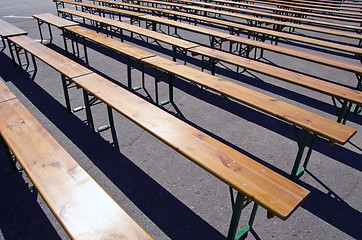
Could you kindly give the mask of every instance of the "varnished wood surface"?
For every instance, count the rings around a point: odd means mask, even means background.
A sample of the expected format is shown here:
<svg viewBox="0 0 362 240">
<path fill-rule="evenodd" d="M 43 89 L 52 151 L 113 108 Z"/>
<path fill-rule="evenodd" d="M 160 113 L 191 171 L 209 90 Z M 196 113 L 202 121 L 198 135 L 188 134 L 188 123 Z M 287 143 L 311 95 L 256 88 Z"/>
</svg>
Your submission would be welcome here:
<svg viewBox="0 0 362 240">
<path fill-rule="evenodd" d="M 198 54 L 213 58 L 224 62 L 238 66 L 273 77 L 301 86 L 332 96 L 360 105 L 362 105 L 362 92 L 355 89 L 345 87 L 302 74 L 285 69 L 276 67 L 268 64 L 250 59 L 245 58 L 232 54 L 220 51 L 215 49 L 199 46 L 188 50 L 194 54 Z"/>
<path fill-rule="evenodd" d="M 236 43 L 240 43 L 245 44 L 256 47 L 262 49 L 286 55 L 313 62 L 321 64 L 343 70 L 360 74 L 361 72 L 361 65 L 357 65 L 325 57 L 319 55 L 292 49 L 272 44 L 256 41 L 251 40 L 244 37 L 235 36 L 231 36 L 227 40 Z"/>
<path fill-rule="evenodd" d="M 59 144 L 27 110 L 16 98 L 5 102 L 0 103 L 0 133 L 28 175 L 43 198 L 72 239 L 86 240 L 93 239 L 151 239 L 151 238 L 85 171 Z"/>
<path fill-rule="evenodd" d="M 33 15 L 33 17 L 42 21 L 44 21 L 58 28 L 62 28 L 68 26 L 72 26 L 80 24 L 78 23 L 64 19 L 49 13 L 42 13 L 44 14 L 39 14 Z"/>
<path fill-rule="evenodd" d="M 10 37 L 12 36 L 23 35 L 27 35 L 27 32 L 7 22 L 0 18 L 0 36 L 4 38 Z"/>
<path fill-rule="evenodd" d="M 182 78 L 193 82 L 226 96 L 266 113 L 300 127 L 327 139 L 334 143 L 345 144 L 356 132 L 356 130 L 352 128 L 297 107 L 274 98 L 225 80 L 183 65 L 182 63 L 178 63 L 157 56 L 141 60 L 150 65 L 174 74 Z"/>
<path fill-rule="evenodd" d="M 193 31 L 198 32 L 202 31 L 205 34 L 225 40 L 231 36 L 230 34 L 225 33 L 206 28 L 201 28 L 197 26 L 189 24 L 183 23 L 168 19 L 149 15 L 144 15 L 139 17 L 140 19 L 145 20 L 157 22 L 161 24 L 164 24 L 172 26 L 179 28 Z"/>
<path fill-rule="evenodd" d="M 99 22 L 100 23 L 104 24 L 124 30 L 147 37 L 149 37 L 162 42 L 176 46 L 181 48 L 186 49 L 197 46 L 199 45 L 182 39 L 171 36 L 157 32 L 140 27 L 123 22 L 118 21 L 106 18 L 91 14 L 71 9 L 64 8 L 57 10 L 61 13 L 67 13 L 76 16 Z"/>
<path fill-rule="evenodd" d="M 289 33 L 272 30 L 263 28 L 246 25 L 214 18 L 207 17 L 191 14 L 183 13 L 175 11 L 167 10 L 162 11 L 168 13 L 186 17 L 191 19 L 195 19 L 224 26 L 231 27 L 244 31 L 248 31 L 250 33 L 259 33 L 277 37 L 279 38 L 286 39 L 307 44 L 331 49 L 343 52 L 355 54 L 362 55 L 362 49 L 359 47 L 355 47 L 323 40 L 316 39 L 314 38 L 297 35 Z"/>
<path fill-rule="evenodd" d="M 296 209 L 307 196 L 310 192 L 242 154 L 192 127 L 175 117 L 154 105 L 124 89 L 96 74 L 90 74 L 73 79 L 79 85 L 143 128 L 191 160 L 195 163 L 220 179 L 274 214 L 282 219 L 288 218 L 292 212 Z"/>
<path fill-rule="evenodd" d="M 53 0 L 53 2 L 61 2 L 70 4 L 75 5 L 81 6 L 87 8 L 99 9 L 101 10 L 110 11 L 118 13 L 122 15 L 128 15 L 133 17 L 137 17 L 145 14 L 132 11 L 121 9 L 115 9 L 110 7 L 106 7 L 97 5 L 80 2 L 78 2 L 70 0 Z"/>
<path fill-rule="evenodd" d="M 330 28 L 320 27 L 315 26 L 311 25 L 302 24 L 298 24 L 290 22 L 283 21 L 283 22 L 276 20 L 268 18 L 261 18 L 245 14 L 226 11 L 217 10 L 208 8 L 194 7 L 186 5 L 182 5 L 184 9 L 189 9 L 200 10 L 211 13 L 220 14 L 225 16 L 229 16 L 241 19 L 267 24 L 273 24 L 280 25 L 293 28 L 316 32 L 343 37 L 357 39 L 362 39 L 362 35 L 348 31 L 338 30 Z"/>
<path fill-rule="evenodd" d="M 16 97 L 6 85 L 3 81 L 3 80 L 0 76 L 0 103 L 8 100 L 16 98 Z"/>
<path fill-rule="evenodd" d="M 17 36 L 15 37 L 10 37 L 9 40 L 14 43 L 26 50 L 30 53 L 56 70 L 67 77 L 70 78 L 91 73 L 92 71 L 73 61 L 59 53 L 58 53 L 51 49 L 41 44 L 26 36 Z"/>
<path fill-rule="evenodd" d="M 125 55 L 133 58 L 139 61 L 140 59 L 151 57 L 156 55 L 130 45 L 108 37 L 103 35 L 96 32 L 80 26 L 69 26 L 71 27 L 66 27 L 64 28 L 65 30 L 70 32 L 75 33 L 90 40 L 100 44 Z"/>
<path fill-rule="evenodd" d="M 311 13 L 309 12 L 314 12 L 327 15 L 328 14 L 338 16 L 347 17 L 360 18 L 361 16 L 361 12 L 355 9 L 345 10 L 343 8 L 339 8 L 338 11 L 329 9 L 314 8 L 302 6 L 289 5 L 281 3 L 277 5 L 279 6 L 286 7 L 291 9 L 280 8 L 263 5 L 246 3 L 237 2 L 233 1 L 217 0 L 212 0 L 211 2 L 219 3 L 223 4 L 225 3 L 229 4 L 233 4 L 234 6 L 255 8 L 270 11 L 280 11 L 286 13 L 304 14 L 308 10 L 307 14 Z"/>
</svg>

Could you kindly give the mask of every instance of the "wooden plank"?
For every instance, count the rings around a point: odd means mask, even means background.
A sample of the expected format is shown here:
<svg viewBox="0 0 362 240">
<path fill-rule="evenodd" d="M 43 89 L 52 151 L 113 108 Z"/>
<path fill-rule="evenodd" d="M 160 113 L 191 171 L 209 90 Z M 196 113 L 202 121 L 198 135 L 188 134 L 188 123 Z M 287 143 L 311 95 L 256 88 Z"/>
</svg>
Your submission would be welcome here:
<svg viewBox="0 0 362 240">
<path fill-rule="evenodd" d="M 181 63 L 179 63 L 156 56 L 142 60 L 142 62 L 181 77 L 182 78 L 191 81 L 230 98 L 278 118 L 325 138 L 334 143 L 344 144 L 356 133 L 355 129 L 349 127 L 294 106 L 263 94 L 244 87 L 242 86 L 208 74 L 186 66 Z"/>
<path fill-rule="evenodd" d="M 93 239 L 151 239 L 151 237 L 114 201 L 58 143 L 16 98 L 5 102 L 0 103 L 0 133 L 28 175 L 43 198 L 72 239 L 86 240 Z"/>
<path fill-rule="evenodd" d="M 58 28 L 62 28 L 68 26 L 80 25 L 78 23 L 61 18 L 49 13 L 42 13 L 44 14 L 39 14 L 33 15 L 33 17 L 42 21 L 44 21 Z"/>
<path fill-rule="evenodd" d="M 202 55 L 213 58 L 217 60 L 221 61 L 244 68 L 269 76 L 307 88 L 319 92 L 354 103 L 358 105 L 362 105 L 362 92 L 355 89 L 345 87 L 302 74 L 285 69 L 277 67 L 257 61 L 255 61 L 232 54 L 209 48 L 201 46 L 187 50 L 193 54 L 197 54 Z"/>
<path fill-rule="evenodd" d="M 140 98 L 128 91 L 95 74 L 83 76 L 73 79 L 75 83 L 106 103 L 114 109 L 125 116 L 174 149 L 227 184 L 265 208 L 272 213 L 284 220 L 288 218 L 292 212 L 296 209 L 307 196 L 309 191 L 288 180 L 242 154 L 196 129 L 154 105 Z"/>
<path fill-rule="evenodd" d="M 16 98 L 16 97 L 12 92 L 6 85 L 3 81 L 1 77 L 0 78 L 0 103 L 2 102 Z"/>
<path fill-rule="evenodd" d="M 10 37 L 13 36 L 23 35 L 27 35 L 27 32 L 7 22 L 0 18 L 0 36 L 4 38 Z"/>
<path fill-rule="evenodd" d="M 137 34 L 147 37 L 149 37 L 159 41 L 179 47 L 184 49 L 188 49 L 192 47 L 198 46 L 199 45 L 185 40 L 164 34 L 147 29 L 126 23 L 106 18 L 91 14 L 71 9 L 63 8 L 65 9 L 59 9 L 58 12 L 65 13 L 84 18 L 91 20 L 96 21 L 103 24 L 114 27 L 131 32 Z"/>
<path fill-rule="evenodd" d="M 148 58 L 154 56 L 156 55 L 152 53 L 151 53 L 116 40 L 100 34 L 93 31 L 80 26 L 69 26 L 71 27 L 66 27 L 64 28 L 65 30 L 70 32 L 75 33 L 90 40 L 98 43 L 111 49 L 126 55 L 126 56 L 131 57 L 139 61 L 144 58 Z"/>
<path fill-rule="evenodd" d="M 59 53 L 58 53 L 51 49 L 41 44 L 26 36 L 18 36 L 16 37 L 10 37 L 9 40 L 14 43 L 26 50 L 30 53 L 56 70 L 67 77 L 70 78 L 91 73 L 92 71 L 73 61 Z"/>
</svg>

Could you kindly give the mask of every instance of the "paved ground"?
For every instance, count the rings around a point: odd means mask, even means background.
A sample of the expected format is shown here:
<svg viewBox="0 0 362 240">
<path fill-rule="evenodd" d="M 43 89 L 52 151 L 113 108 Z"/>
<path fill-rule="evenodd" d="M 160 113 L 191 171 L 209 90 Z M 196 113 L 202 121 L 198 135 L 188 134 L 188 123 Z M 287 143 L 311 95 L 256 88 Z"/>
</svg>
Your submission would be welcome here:
<svg viewBox="0 0 362 240">
<path fill-rule="evenodd" d="M 84 112 L 70 114 L 66 112 L 59 74 L 48 66 L 38 61 L 39 72 L 26 74 L 13 67 L 7 48 L 0 56 L 0 75 L 20 100 L 57 140 L 120 205 L 155 239 L 224 239 L 229 225 L 231 210 L 228 187 L 224 184 L 119 114 L 115 114 L 116 134 L 108 131 L 93 135 L 87 125 Z M 276 218 L 268 220 L 264 209 L 259 209 L 253 230 L 246 239 L 362 239 L 362 199 L 361 195 L 362 183 L 362 143 L 362 119 L 360 115 L 351 114 L 348 124 L 359 132 L 344 146 L 329 146 L 325 140 L 318 138 L 310 163 L 308 172 L 296 182 L 311 191 L 311 196 L 286 222 Z M 290 173 L 297 149 L 293 127 L 286 123 L 177 78 L 175 84 L 175 104 L 165 106 L 165 110 L 169 112 L 283 175 Z M 67 235 L 36 191 L 25 174 L 12 172 L 2 148 L 0 148 L 0 239 L 68 239 Z M 335 119 L 333 106 L 329 97 L 258 74 L 246 73 L 239 75 L 220 66 L 217 70 L 217 75 L 331 119 Z M 30 38 L 39 39 L 36 21 L 31 18 L 32 14 L 48 12 L 56 13 L 55 4 L 50 0 L 2 0 L 0 4 L 0 17 L 29 32 Z M 308 74 L 353 88 L 356 84 L 355 76 L 350 73 L 266 52 L 264 61 Z M 89 42 L 90 68 L 123 86 L 127 84 L 126 71 L 126 58 Z M 281 41 L 280 45 L 311 52 L 318 50 L 319 54 L 357 64 L 360 62 L 351 55 Z M 126 42 L 170 58 L 171 52 L 169 46 L 162 44 L 165 48 L 127 37 Z M 147 92 L 140 90 L 137 94 L 154 101 L 153 69 L 146 69 Z M 95 107 L 94 113 L 96 126 L 106 123 L 106 108 L 102 104 Z M 53 29 L 55 41 L 48 46 L 64 54 L 60 31 Z M 71 89 L 71 101 L 74 107 L 82 104 L 81 90 Z M 207 43 L 207 37 L 180 31 L 182 36 L 200 43 Z M 161 83 L 161 98 L 167 97 L 167 83 Z M 190 59 L 190 65 L 199 69 L 200 59 Z M 355 41 L 332 37 L 333 40 L 355 45 Z M 298 33 L 326 38 L 326 36 L 299 31 Z M 134 72 L 135 84 L 140 78 L 140 72 Z M 245 223 L 246 219 L 242 217 L 241 221 Z"/>
</svg>

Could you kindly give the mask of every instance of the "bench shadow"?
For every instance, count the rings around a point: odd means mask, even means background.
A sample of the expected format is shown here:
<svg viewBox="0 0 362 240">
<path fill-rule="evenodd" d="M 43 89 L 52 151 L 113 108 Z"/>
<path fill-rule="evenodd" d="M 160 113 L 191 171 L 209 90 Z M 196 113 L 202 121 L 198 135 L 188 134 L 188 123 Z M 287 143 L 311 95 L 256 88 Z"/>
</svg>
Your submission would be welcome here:
<svg viewBox="0 0 362 240">
<path fill-rule="evenodd" d="M 22 240 L 23 239 L 62 239 L 50 223 L 48 218 L 37 201 L 38 194 L 34 187 L 29 187 L 27 183 L 24 180 L 21 172 L 14 172 L 11 167 L 1 143 L 0 144 L 0 169 L 1 173 L 0 182 L 0 229 L 2 236 L 6 239 Z"/>
<path fill-rule="evenodd" d="M 179 200 L 120 152 L 118 148 L 97 134 L 93 134 L 88 126 L 81 120 L 72 114 L 68 114 L 65 107 L 58 102 L 51 96 L 34 82 L 32 82 L 27 74 L 21 74 L 18 67 L 13 71 L 8 71 L 0 67 L 0 75 L 5 81 L 14 80 L 12 82 L 33 105 L 41 112 L 61 131 L 109 178 L 137 207 L 171 239 L 194 239 L 196 235 L 211 239 L 226 239 L 223 235 Z M 3 56 L 0 56 L 0 61 L 10 67 L 11 61 L 8 59 L 5 61 Z M 225 192 L 229 191 L 225 185 Z M 7 232 L 12 229 L 1 230 Z M 4 225 L 5 228 L 10 226 Z"/>
<path fill-rule="evenodd" d="M 164 232 L 172 239 L 191 239 L 195 236 L 202 236 L 207 239 L 225 239 L 223 235 L 203 220 L 134 164 L 107 141 L 98 135 L 92 134 L 87 126 L 75 116 L 67 114 L 65 107 L 57 102 L 54 98 L 33 82 L 29 81 L 27 76 L 19 72 L 15 73 L 18 69 L 11 71 L 1 70 L 0 74 L 5 80 L 14 79 L 13 84 L 59 129 L 81 150 L 85 153 L 90 160 L 150 219 Z M 351 236 L 358 238 L 360 233 L 353 227 L 356 223 L 351 222 L 358 217 L 359 212 L 342 202 L 337 201 L 319 190 L 298 180 L 297 182 L 313 192 L 302 207 Z M 290 138 L 292 130 L 291 126 L 287 124 L 281 124 L 280 121 L 244 107 L 229 100 L 223 97 L 216 97 L 210 92 L 193 87 L 189 88 L 190 84 L 183 81 L 176 81 L 176 86 L 184 91 L 186 87 L 193 90 L 188 93 L 198 96 L 212 104 L 252 121 Z M 216 136 L 198 127 L 199 129 L 232 147 L 282 175 L 289 176 L 285 172 L 254 156 Z M 352 158 L 356 159 L 357 154 L 338 146 L 336 151 L 340 151 L 344 158 L 337 161 L 345 162 Z M 320 141 L 317 141 L 316 149 L 320 151 Z M 361 170 L 361 166 L 351 166 Z M 4 57 L 0 55 L 0 60 L 4 61 Z M 333 207 L 333 218 L 330 214 Z M 11 61 L 6 59 L 10 67 Z M 322 145 L 327 145 L 325 140 Z M 325 201 L 320 201 L 321 197 Z M 345 216 L 352 216 L 351 218 Z M 333 220 L 337 219 L 342 221 Z"/>
</svg>

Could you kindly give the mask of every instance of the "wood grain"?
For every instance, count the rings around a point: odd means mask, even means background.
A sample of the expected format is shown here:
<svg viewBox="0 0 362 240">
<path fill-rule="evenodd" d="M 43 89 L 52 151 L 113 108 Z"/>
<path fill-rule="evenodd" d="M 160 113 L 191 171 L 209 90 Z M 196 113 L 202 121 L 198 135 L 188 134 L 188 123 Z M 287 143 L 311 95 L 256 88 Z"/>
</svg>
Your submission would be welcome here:
<svg viewBox="0 0 362 240">
<path fill-rule="evenodd" d="M 151 53 L 130 45 L 108 37 L 103 35 L 96 32 L 80 26 L 72 26 L 63 28 L 67 31 L 78 34 L 78 35 L 86 38 L 87 39 L 100 44 L 113 50 L 119 52 L 123 54 L 139 61 L 144 58 L 155 56 L 155 54 Z"/>
<path fill-rule="evenodd" d="M 16 98 L 5 102 L 0 103 L 0 132 L 6 142 L 28 175 L 43 198 L 61 223 L 72 239 L 151 239 L 149 235 L 99 186 L 59 144 L 27 110 Z"/>
<path fill-rule="evenodd" d="M 356 130 L 350 127 L 341 124 L 305 110 L 255 91 L 225 80 L 186 66 L 181 63 L 179 63 L 156 56 L 151 58 L 144 59 L 143 62 L 159 69 L 169 72 L 182 78 L 191 81 L 230 98 L 290 123 L 327 139 L 334 143 L 345 144 L 356 132 Z"/>
<path fill-rule="evenodd" d="M 0 102 L 2 102 L 12 99 L 16 98 L 16 97 L 12 92 L 6 85 L 3 81 L 3 80 L 0 76 Z"/>
<path fill-rule="evenodd" d="M 23 35 L 27 35 L 27 32 L 15 26 L 14 25 L 7 22 L 0 18 L 0 36 L 4 38 L 5 38 L 13 36 Z"/>
<path fill-rule="evenodd" d="M 79 23 L 78 23 L 64 19 L 49 13 L 42 13 L 44 14 L 39 14 L 33 15 L 33 17 L 40 20 L 48 23 L 58 28 L 62 28 L 68 26 L 79 25 Z"/>
<path fill-rule="evenodd" d="M 309 191 L 292 182 L 242 154 L 196 129 L 154 105 L 124 89 L 96 74 L 90 74 L 73 79 L 78 85 L 90 92 L 117 111 L 122 114 L 177 151 L 224 182 L 265 208 L 283 220 L 287 219 L 290 215 L 302 202 L 308 196 Z"/>
<path fill-rule="evenodd" d="M 329 82 L 295 72 L 285 69 L 266 64 L 262 62 L 256 61 L 225 52 L 210 48 L 200 46 L 187 50 L 193 54 L 197 54 L 202 55 L 231 64 L 237 66 L 260 73 L 294 84 L 311 89 L 315 91 L 335 97 L 360 105 L 362 105 L 362 92 L 355 89 L 349 88 Z M 336 79 L 335 82 L 339 82 Z"/>
<path fill-rule="evenodd" d="M 82 75 L 91 73 L 92 71 L 73 61 L 59 53 L 41 44 L 26 36 L 17 36 L 15 37 L 10 37 L 9 40 L 27 51 L 59 72 L 65 75 L 66 77 L 71 78 Z"/>
</svg>

